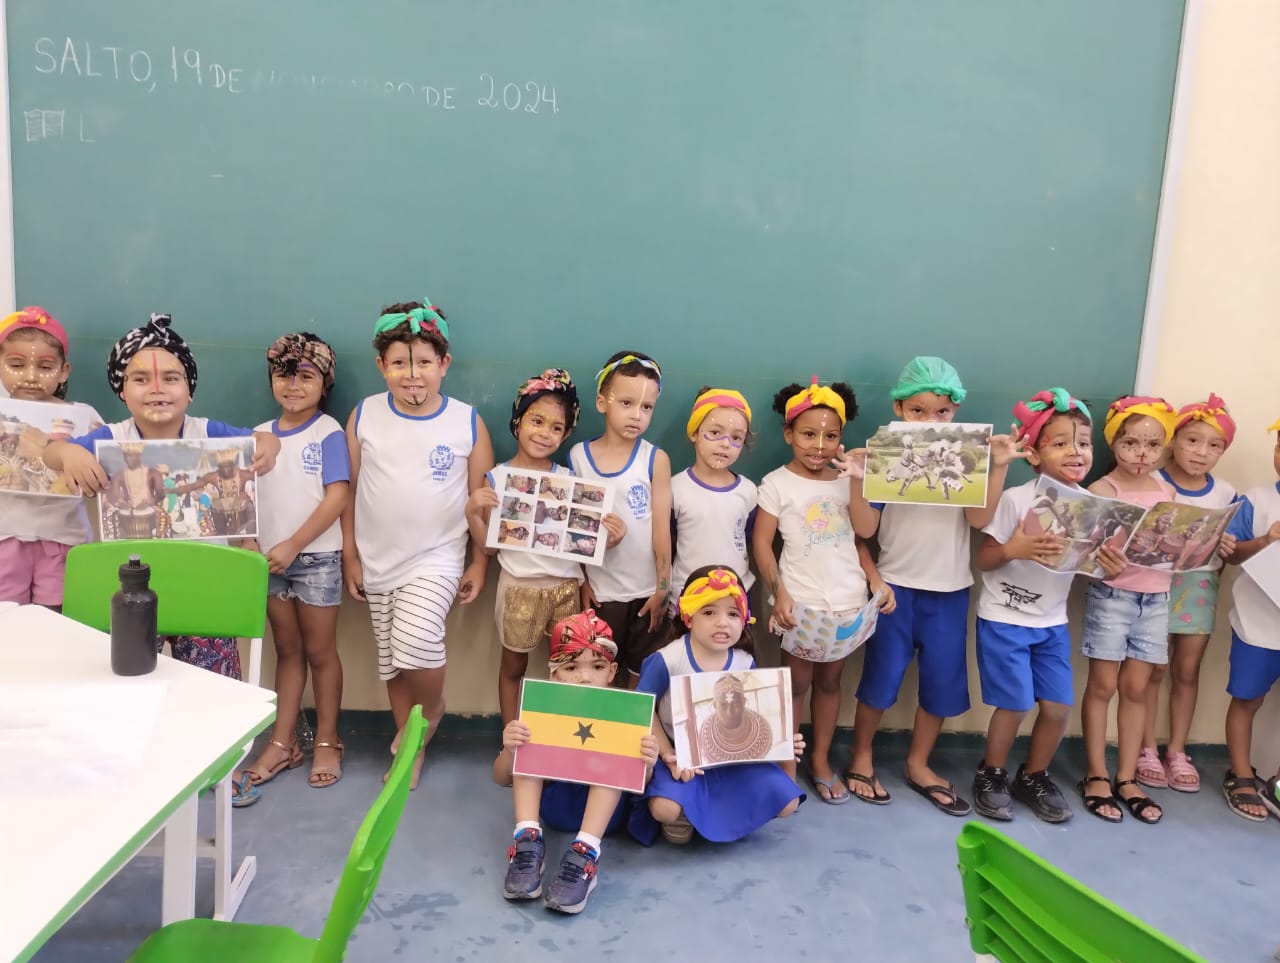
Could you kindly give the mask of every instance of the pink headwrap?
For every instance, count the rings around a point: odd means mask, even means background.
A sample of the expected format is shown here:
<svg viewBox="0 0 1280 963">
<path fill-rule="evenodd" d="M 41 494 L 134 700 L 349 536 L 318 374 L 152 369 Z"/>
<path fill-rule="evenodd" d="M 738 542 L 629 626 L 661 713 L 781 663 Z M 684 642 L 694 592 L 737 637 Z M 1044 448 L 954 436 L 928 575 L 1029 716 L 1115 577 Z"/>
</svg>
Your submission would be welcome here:
<svg viewBox="0 0 1280 963">
<path fill-rule="evenodd" d="M 1014 406 L 1013 413 L 1018 425 L 1017 434 L 1018 439 L 1025 438 L 1028 444 L 1034 448 L 1044 427 L 1055 415 L 1073 410 L 1079 411 L 1088 421 L 1092 422 L 1091 414 L 1083 402 L 1073 397 L 1064 388 L 1056 387 L 1039 392 L 1026 402 L 1020 401 Z"/>
<path fill-rule="evenodd" d="M 1207 400 L 1186 405 L 1179 409 L 1174 427 L 1175 432 L 1190 421 L 1201 421 L 1217 430 L 1223 437 L 1226 447 L 1232 445 L 1236 432 L 1236 425 L 1226 408 L 1223 399 L 1211 392 Z"/>
</svg>

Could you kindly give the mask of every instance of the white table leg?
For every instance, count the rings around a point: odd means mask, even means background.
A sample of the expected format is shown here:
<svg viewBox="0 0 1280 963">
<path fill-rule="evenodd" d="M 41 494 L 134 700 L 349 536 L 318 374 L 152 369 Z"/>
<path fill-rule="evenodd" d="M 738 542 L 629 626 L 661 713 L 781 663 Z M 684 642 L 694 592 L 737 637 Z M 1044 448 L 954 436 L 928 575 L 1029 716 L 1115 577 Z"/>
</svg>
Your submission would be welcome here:
<svg viewBox="0 0 1280 963">
<path fill-rule="evenodd" d="M 166 823 L 163 842 L 164 854 L 162 909 L 162 925 L 194 917 L 197 858 L 197 794 L 193 794 L 183 802 Z"/>
</svg>

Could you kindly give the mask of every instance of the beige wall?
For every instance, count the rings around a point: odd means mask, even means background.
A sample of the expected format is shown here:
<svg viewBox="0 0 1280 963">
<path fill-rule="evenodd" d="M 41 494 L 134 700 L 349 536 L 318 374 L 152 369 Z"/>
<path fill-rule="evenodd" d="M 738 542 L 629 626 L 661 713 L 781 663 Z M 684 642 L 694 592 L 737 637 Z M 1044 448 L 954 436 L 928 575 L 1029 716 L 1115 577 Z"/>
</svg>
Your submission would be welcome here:
<svg viewBox="0 0 1280 963">
<path fill-rule="evenodd" d="M 1175 220 L 1164 315 L 1158 323 L 1152 387 L 1179 405 L 1214 389 L 1226 397 L 1242 425 L 1239 439 L 1223 461 L 1220 473 L 1242 488 L 1271 478 L 1269 440 L 1262 429 L 1280 414 L 1280 395 L 1274 375 L 1278 347 L 1275 309 L 1280 300 L 1280 119 L 1280 4 L 1274 0 L 1205 0 L 1198 49 L 1190 79 L 1190 107 L 1182 173 L 1176 192 Z M 478 601 L 452 613 L 449 641 L 450 661 L 447 695 L 450 712 L 496 713 L 497 644 L 492 625 L 492 585 Z M 384 708 L 385 694 L 374 673 L 374 659 L 363 608 L 347 602 L 341 617 L 341 645 L 347 677 L 344 706 L 357 709 Z M 1228 636 L 1219 631 L 1206 656 L 1201 705 L 1192 740 L 1221 743 Z M 984 730 L 989 712 L 981 706 L 971 657 L 971 675 L 976 709 L 948 724 L 958 730 Z M 887 727 L 909 729 L 915 704 L 909 696 L 885 717 Z M 861 668 L 856 657 L 846 670 L 846 692 L 852 692 Z M 1280 730 L 1280 698 L 1266 712 L 1272 731 Z M 766 643 L 760 661 L 776 660 L 776 646 Z M 1077 657 L 1077 689 L 1083 688 L 1085 661 Z M 848 697 L 841 723 L 851 724 L 853 699 Z M 914 674 L 904 686 L 904 693 L 914 692 Z"/>
</svg>

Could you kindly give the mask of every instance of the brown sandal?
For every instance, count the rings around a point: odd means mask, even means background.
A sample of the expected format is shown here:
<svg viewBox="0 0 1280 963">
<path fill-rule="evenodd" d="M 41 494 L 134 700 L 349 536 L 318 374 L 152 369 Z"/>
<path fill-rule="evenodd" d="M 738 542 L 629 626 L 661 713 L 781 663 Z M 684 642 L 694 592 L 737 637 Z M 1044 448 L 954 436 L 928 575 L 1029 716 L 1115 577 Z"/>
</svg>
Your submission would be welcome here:
<svg viewBox="0 0 1280 963">
<path fill-rule="evenodd" d="M 343 773 L 340 765 L 335 769 L 331 767 L 316 768 L 313 763 L 313 767 L 309 775 L 309 784 L 311 788 L 328 788 L 336 784 L 342 777 Z M 340 761 L 344 754 L 345 750 L 344 744 L 340 741 L 336 743 L 322 742 L 313 742 L 313 749 L 325 748 L 338 750 Z M 329 777 L 327 781 L 317 782 L 317 778 Z"/>
<path fill-rule="evenodd" d="M 305 757 L 295 741 L 292 745 L 286 745 L 272 738 L 268 744 L 278 748 L 285 753 L 285 758 L 275 765 L 265 769 L 259 767 L 257 762 L 244 771 L 251 785 L 260 786 L 271 781 L 283 771 L 301 766 Z"/>
</svg>

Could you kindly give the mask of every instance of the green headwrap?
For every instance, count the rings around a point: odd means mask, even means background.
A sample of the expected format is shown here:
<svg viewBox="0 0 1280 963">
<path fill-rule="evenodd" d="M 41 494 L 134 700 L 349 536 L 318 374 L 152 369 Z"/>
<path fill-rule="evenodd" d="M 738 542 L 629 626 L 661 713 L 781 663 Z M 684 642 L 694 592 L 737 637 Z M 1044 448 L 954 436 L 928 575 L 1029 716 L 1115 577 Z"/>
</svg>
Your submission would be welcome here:
<svg viewBox="0 0 1280 963">
<path fill-rule="evenodd" d="M 449 336 L 449 326 L 428 297 L 423 299 L 424 307 L 415 308 L 408 312 L 387 313 L 380 316 L 374 327 L 374 336 L 393 329 L 407 322 L 413 335 L 418 336 L 425 330 L 429 332 L 436 331 L 447 343 Z"/>
<path fill-rule="evenodd" d="M 915 395 L 926 392 L 949 396 L 956 405 L 960 404 L 967 394 L 956 369 L 940 357 L 920 356 L 914 358 L 903 368 L 897 384 L 890 392 L 893 401 L 900 401 Z"/>
</svg>

